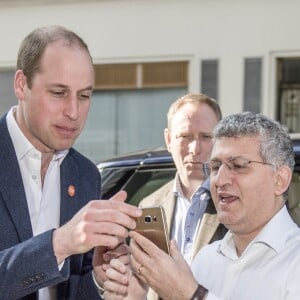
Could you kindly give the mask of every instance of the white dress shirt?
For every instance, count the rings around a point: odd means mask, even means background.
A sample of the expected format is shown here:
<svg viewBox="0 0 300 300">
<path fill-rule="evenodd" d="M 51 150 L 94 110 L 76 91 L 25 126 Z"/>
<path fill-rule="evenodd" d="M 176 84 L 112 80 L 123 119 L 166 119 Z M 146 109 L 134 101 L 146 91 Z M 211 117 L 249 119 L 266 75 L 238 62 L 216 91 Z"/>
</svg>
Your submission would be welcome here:
<svg viewBox="0 0 300 300">
<path fill-rule="evenodd" d="M 193 247 L 195 246 L 196 238 L 197 233 L 199 228 L 202 217 L 206 209 L 208 202 L 210 198 L 209 187 L 209 181 L 207 180 L 195 191 L 190 200 L 185 198 L 182 191 L 181 185 L 179 181 L 179 177 L 176 175 L 174 185 L 174 192 L 177 198 L 172 229 L 171 234 L 171 239 L 175 239 L 182 255 L 183 255 L 186 261 L 190 264 L 192 259 Z"/>
<path fill-rule="evenodd" d="M 292 220 L 285 205 L 267 224 L 253 241 L 249 244 L 240 257 L 237 256 L 236 250 L 233 240 L 232 233 L 229 231 L 221 241 L 217 241 L 212 244 L 202 248 L 195 258 L 192 264 L 192 271 L 197 281 L 202 285 L 209 290 L 207 300 L 218 300 L 216 299 L 228 300 L 300 300 L 300 229 Z"/>
<path fill-rule="evenodd" d="M 21 131 L 16 122 L 14 115 L 16 107 L 14 107 L 7 113 L 7 120 L 8 130 L 12 139 L 19 165 L 21 173 L 27 201 L 31 222 L 33 233 L 34 236 L 51 229 L 59 227 L 60 215 L 60 165 L 67 154 L 69 150 L 59 151 L 54 155 L 50 163 L 44 179 L 44 184 L 42 187 L 41 174 L 41 154 L 27 139 Z M 56 288 L 44 288 L 39 291 L 39 300 L 56 300 Z M 59 270 L 62 266 L 61 264 Z"/>
</svg>

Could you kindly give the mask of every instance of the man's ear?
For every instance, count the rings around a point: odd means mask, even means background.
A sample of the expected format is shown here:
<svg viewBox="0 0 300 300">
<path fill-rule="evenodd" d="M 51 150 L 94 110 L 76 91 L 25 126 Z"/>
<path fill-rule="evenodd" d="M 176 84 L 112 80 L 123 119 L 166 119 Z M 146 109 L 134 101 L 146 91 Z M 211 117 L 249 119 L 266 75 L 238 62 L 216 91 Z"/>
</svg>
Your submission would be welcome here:
<svg viewBox="0 0 300 300">
<path fill-rule="evenodd" d="M 170 132 L 168 128 L 165 128 L 164 131 L 164 137 L 166 146 L 168 151 L 170 152 L 171 148 L 170 150 L 170 142 L 171 138 L 170 136 Z"/>
<path fill-rule="evenodd" d="M 276 170 L 275 181 L 275 189 L 274 191 L 277 196 L 282 195 L 288 188 L 290 184 L 292 177 L 292 170 L 288 167 L 289 166 L 283 165 Z"/>
<path fill-rule="evenodd" d="M 23 100 L 25 96 L 25 89 L 27 85 L 26 77 L 23 72 L 22 70 L 17 70 L 15 74 L 14 83 L 14 88 L 15 94 L 18 100 Z"/>
</svg>

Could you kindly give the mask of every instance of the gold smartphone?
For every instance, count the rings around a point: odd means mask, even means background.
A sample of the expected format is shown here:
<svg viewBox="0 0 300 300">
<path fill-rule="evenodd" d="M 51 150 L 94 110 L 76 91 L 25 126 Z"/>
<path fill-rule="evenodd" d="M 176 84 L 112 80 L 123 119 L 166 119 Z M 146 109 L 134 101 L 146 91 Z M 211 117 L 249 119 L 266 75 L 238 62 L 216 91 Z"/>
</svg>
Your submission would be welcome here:
<svg viewBox="0 0 300 300">
<path fill-rule="evenodd" d="M 142 208 L 142 216 L 137 219 L 137 225 L 135 231 L 136 231 L 153 242 L 155 244 L 164 251 L 169 254 L 169 242 L 167 226 L 165 214 L 164 210 L 162 206 L 155 206 L 153 207 L 148 207 Z"/>
</svg>

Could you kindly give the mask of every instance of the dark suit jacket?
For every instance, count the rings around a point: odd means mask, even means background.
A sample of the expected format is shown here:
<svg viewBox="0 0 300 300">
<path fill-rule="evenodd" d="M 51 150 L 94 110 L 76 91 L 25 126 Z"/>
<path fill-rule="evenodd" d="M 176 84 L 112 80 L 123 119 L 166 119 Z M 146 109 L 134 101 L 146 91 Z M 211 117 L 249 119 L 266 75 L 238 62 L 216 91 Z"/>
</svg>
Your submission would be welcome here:
<svg viewBox="0 0 300 300">
<path fill-rule="evenodd" d="M 196 234 L 196 240 L 194 246 L 192 250 L 192 260 L 202 247 L 216 240 L 222 239 L 225 234 L 227 230 L 223 225 L 218 222 L 217 215 L 214 205 L 212 200 L 210 200 L 204 213 L 201 221 L 200 225 Z M 165 211 L 167 222 L 168 227 L 169 235 L 171 235 L 171 229 L 173 225 L 174 214 L 176 206 L 177 200 L 174 194 L 173 190 L 174 180 L 172 180 L 153 193 L 148 196 L 141 201 L 139 205 L 141 207 L 155 206 L 159 205 L 163 206 Z M 158 295 L 150 288 L 147 296 L 147 300 L 156 300 L 160 299 Z"/>
<path fill-rule="evenodd" d="M 92 252 L 82 255 L 73 255 L 66 260 L 61 271 L 58 271 L 57 261 L 54 255 L 52 244 L 52 229 L 37 236 L 33 236 L 29 213 L 23 183 L 14 148 L 6 125 L 6 115 L 0 119 L 0 250 L 0 300 L 7 300 L 21 299 L 32 300 L 37 299 L 37 290 L 47 286 L 57 285 L 57 300 L 70 299 L 100 299 L 98 295 L 91 276 L 91 270 Z M 64 224 L 82 207 L 90 200 L 100 198 L 100 175 L 95 165 L 72 148 L 60 166 L 61 180 L 61 201 L 60 224 Z M 75 195 L 72 197 L 68 195 L 68 188 L 71 184 L 75 187 Z"/>
</svg>

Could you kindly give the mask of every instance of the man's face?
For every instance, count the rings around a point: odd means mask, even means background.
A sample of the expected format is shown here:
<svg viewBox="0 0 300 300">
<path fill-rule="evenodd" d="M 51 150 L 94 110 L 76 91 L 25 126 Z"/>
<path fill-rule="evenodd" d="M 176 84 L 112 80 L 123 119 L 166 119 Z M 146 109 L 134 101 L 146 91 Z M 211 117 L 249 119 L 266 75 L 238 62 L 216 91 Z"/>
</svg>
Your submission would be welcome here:
<svg viewBox="0 0 300 300">
<path fill-rule="evenodd" d="M 217 123 L 218 120 L 213 110 L 206 104 L 196 104 L 186 103 L 175 114 L 172 119 L 170 128 L 165 130 L 165 139 L 167 147 L 173 158 L 181 181 L 183 184 L 188 185 L 193 181 L 200 184 L 204 180 L 204 175 L 202 169 L 202 163 L 208 160 L 210 156 L 212 146 L 212 142 L 211 138 L 213 129 Z"/>
<path fill-rule="evenodd" d="M 253 238 L 280 208 L 283 204 L 280 194 L 282 193 L 277 186 L 280 179 L 278 175 L 280 172 L 271 165 L 258 163 L 263 161 L 259 153 L 260 140 L 258 136 L 254 137 L 245 137 L 233 138 L 223 137 L 217 140 L 214 145 L 212 151 L 211 160 L 223 162 L 234 157 L 241 157 L 249 161 L 258 161 L 245 164 L 243 168 L 230 169 L 224 162 L 219 169 L 215 168 L 210 175 L 211 191 L 212 196 L 218 215 L 219 221 L 234 233 L 239 234 Z"/>
<path fill-rule="evenodd" d="M 93 69 L 91 61 L 87 53 L 82 49 L 75 47 L 68 47 L 59 41 L 47 46 L 42 58 L 41 63 L 40 71 L 34 75 L 31 89 L 28 87 L 25 76 L 21 70 L 16 72 L 15 86 L 16 94 L 19 100 L 19 106 L 17 112 L 17 121 L 22 131 L 35 147 L 42 152 L 47 152 L 55 150 L 61 150 L 70 148 L 82 130 L 86 121 L 90 105 L 90 99 L 92 94 L 93 80 Z"/>
</svg>

